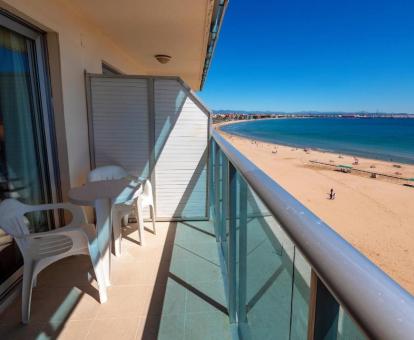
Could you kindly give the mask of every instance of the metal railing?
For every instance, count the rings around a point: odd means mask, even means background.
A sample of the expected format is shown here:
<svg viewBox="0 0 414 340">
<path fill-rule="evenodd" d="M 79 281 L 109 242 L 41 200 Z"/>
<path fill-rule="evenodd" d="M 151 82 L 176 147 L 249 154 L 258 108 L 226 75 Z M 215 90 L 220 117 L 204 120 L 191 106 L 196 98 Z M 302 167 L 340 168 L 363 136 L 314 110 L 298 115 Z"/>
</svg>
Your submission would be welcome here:
<svg viewBox="0 0 414 340">
<path fill-rule="evenodd" d="M 228 189 L 228 200 L 229 232 L 229 252 L 234 253 L 233 240 L 236 226 L 234 212 L 236 205 L 234 201 L 235 187 L 232 183 L 236 172 L 242 176 L 245 181 L 264 204 L 268 210 L 278 222 L 283 230 L 309 263 L 312 271 L 310 289 L 308 339 L 324 338 L 322 328 L 331 326 L 323 324 L 324 315 L 332 302 L 327 295 L 347 312 L 367 337 L 378 339 L 412 339 L 414 335 L 414 297 L 405 290 L 304 206 L 249 160 L 212 127 L 211 132 L 212 142 L 225 156 L 227 160 L 226 164 L 227 178 L 223 178 Z M 229 286 L 229 312 L 231 321 L 237 320 L 237 310 L 233 295 L 236 288 L 230 277 Z M 239 223 L 247 220 L 243 213 L 239 217 Z M 235 271 L 234 265 L 230 263 L 228 267 L 229 272 Z M 211 199 L 217 201 L 217 192 Z M 216 173 L 216 178 L 211 178 L 217 183 L 218 177 Z M 246 195 L 243 189 L 240 195 Z M 242 199 L 240 205 L 244 204 Z"/>
</svg>

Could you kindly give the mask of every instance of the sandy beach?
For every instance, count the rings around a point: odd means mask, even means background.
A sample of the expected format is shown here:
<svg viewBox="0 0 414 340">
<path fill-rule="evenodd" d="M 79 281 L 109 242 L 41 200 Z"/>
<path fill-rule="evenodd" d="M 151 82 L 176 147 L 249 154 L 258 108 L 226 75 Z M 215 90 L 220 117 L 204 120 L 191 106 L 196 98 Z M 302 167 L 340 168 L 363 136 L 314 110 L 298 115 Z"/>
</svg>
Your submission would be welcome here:
<svg viewBox="0 0 414 340">
<path fill-rule="evenodd" d="M 404 185 L 414 183 L 396 178 L 414 178 L 414 165 L 367 159 L 314 150 L 277 145 L 248 139 L 221 132 L 226 138 L 246 156 L 313 212 L 321 218 L 337 232 L 412 294 L 414 295 L 414 187 Z M 353 166 L 351 172 L 347 174 L 338 170 L 337 165 Z M 378 175 L 374 179 L 370 173 L 356 171 L 355 169 L 387 175 L 392 177 Z M 329 192 L 332 187 L 337 195 L 334 200 L 329 200 Z"/>
</svg>

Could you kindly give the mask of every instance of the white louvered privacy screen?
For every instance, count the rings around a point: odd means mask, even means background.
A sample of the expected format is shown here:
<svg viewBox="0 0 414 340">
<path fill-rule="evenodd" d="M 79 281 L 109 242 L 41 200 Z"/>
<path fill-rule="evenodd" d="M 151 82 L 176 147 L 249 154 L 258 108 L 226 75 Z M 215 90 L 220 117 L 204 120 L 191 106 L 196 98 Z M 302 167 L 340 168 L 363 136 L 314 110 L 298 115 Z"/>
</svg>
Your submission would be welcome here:
<svg viewBox="0 0 414 340">
<path fill-rule="evenodd" d="M 153 183 L 155 194 L 157 218 L 161 220 L 182 219 L 203 219 L 207 217 L 207 160 L 209 112 L 179 79 L 135 76 L 112 76 L 87 74 L 89 131 L 92 168 L 115 163 L 122 166 L 131 174 L 150 178 Z"/>
</svg>

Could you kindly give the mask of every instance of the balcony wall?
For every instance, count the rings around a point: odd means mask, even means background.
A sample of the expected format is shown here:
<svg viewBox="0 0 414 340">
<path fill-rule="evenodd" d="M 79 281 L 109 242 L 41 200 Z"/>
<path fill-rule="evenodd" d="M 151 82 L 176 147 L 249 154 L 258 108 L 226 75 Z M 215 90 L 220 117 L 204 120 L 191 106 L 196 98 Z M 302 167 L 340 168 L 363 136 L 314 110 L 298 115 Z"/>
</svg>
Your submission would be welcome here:
<svg viewBox="0 0 414 340">
<path fill-rule="evenodd" d="M 84 72 L 102 73 L 102 61 L 124 74 L 176 75 L 186 80 L 193 89 L 199 89 L 202 81 L 204 66 L 214 12 L 219 1 L 204 0 L 200 1 L 141 1 L 127 0 L 120 5 L 118 1 L 112 0 L 91 1 L 57 0 L 0 0 L 0 9 L 45 33 L 52 90 L 54 117 L 56 129 L 59 163 L 61 174 L 63 200 L 69 187 L 78 185 L 83 183 L 89 170 L 88 136 L 84 80 Z M 170 54 L 173 60 L 167 64 L 161 64 L 154 58 L 154 54 Z"/>
<path fill-rule="evenodd" d="M 60 1 L 46 0 L 29 1 L 21 0 L 0 0 L 0 7 L 40 29 L 46 33 L 53 101 L 59 160 L 62 182 L 62 193 L 64 197 L 69 187 L 79 185 L 83 183 L 89 170 L 88 136 L 85 92 L 84 83 L 84 71 L 102 73 L 102 60 L 125 73 L 136 73 L 145 74 L 146 70 L 142 67 L 137 60 L 132 58 L 112 40 L 107 37 L 88 19 L 75 10 Z"/>
</svg>

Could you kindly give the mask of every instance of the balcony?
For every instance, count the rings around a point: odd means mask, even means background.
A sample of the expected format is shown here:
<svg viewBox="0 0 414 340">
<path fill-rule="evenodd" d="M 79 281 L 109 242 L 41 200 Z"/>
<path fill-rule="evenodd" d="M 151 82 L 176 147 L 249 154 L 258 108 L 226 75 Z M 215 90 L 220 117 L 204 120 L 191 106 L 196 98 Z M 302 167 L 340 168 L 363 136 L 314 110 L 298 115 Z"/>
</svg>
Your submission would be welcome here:
<svg viewBox="0 0 414 340">
<path fill-rule="evenodd" d="M 209 125 L 209 112 L 177 78 L 88 75 L 91 159 L 95 167 L 110 162 L 123 165 L 134 174 L 154 178 L 158 219 L 158 235 L 145 232 L 148 240 L 145 246 L 139 246 L 135 224 L 123 229 L 125 247 L 121 256 L 112 258 L 111 285 L 108 290 L 108 303 L 98 304 L 96 283 L 90 274 L 90 264 L 85 258 L 75 257 L 55 264 L 41 273 L 33 293 L 31 323 L 25 327 L 20 324 L 20 304 L 17 298 L 0 316 L 0 338 L 47 338 L 206 339 L 259 339 L 263 338 L 292 339 L 364 339 L 368 338 L 409 339 L 414 333 L 414 298 L 247 159 Z"/>
</svg>

